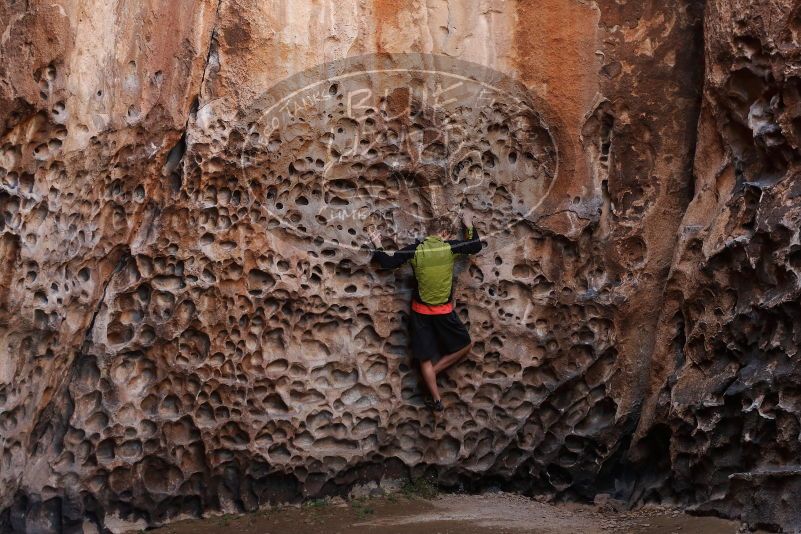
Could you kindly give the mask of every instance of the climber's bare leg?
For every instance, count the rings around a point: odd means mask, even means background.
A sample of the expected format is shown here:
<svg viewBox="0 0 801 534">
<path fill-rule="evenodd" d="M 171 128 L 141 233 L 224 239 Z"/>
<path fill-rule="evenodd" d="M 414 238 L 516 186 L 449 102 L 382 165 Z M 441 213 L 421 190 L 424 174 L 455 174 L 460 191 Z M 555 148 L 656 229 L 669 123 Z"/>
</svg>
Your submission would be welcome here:
<svg viewBox="0 0 801 534">
<path fill-rule="evenodd" d="M 440 401 L 440 396 L 436 381 L 436 374 L 431 359 L 426 361 L 421 361 L 420 365 L 421 373 L 434 401 Z"/>
<path fill-rule="evenodd" d="M 473 347 L 474 343 L 471 341 L 470 343 L 461 349 L 453 353 L 443 356 L 433 367 L 435 375 L 438 374 L 459 361 L 466 356 Z"/>
</svg>

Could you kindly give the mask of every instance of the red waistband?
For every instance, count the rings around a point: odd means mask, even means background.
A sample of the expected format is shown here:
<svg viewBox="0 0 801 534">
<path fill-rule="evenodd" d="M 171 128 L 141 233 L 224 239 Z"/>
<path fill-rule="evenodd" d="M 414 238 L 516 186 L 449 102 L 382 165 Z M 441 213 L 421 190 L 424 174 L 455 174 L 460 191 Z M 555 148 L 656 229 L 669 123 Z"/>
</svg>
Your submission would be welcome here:
<svg viewBox="0 0 801 534">
<path fill-rule="evenodd" d="M 430 315 L 438 315 L 451 313 L 453 310 L 453 301 L 448 302 L 440 305 L 429 305 L 421 303 L 414 299 L 412 299 L 412 304 L 411 306 L 413 311 L 421 314 Z"/>
</svg>

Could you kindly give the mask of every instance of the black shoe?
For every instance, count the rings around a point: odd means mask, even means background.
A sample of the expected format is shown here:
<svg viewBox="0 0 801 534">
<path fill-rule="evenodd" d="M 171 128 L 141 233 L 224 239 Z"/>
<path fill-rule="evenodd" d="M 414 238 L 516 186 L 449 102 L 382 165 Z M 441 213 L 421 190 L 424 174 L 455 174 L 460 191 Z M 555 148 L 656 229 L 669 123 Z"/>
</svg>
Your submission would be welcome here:
<svg viewBox="0 0 801 534">
<path fill-rule="evenodd" d="M 444 408 L 442 404 L 441 400 L 434 401 L 432 398 L 427 398 L 424 402 L 425 406 L 433 411 L 443 411 Z"/>
</svg>

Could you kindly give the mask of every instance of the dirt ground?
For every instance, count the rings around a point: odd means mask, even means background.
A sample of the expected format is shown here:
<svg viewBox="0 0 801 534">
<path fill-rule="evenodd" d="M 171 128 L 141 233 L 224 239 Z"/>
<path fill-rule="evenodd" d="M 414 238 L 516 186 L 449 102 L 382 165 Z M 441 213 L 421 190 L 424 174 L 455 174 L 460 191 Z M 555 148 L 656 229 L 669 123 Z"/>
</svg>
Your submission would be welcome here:
<svg viewBox="0 0 801 534">
<path fill-rule="evenodd" d="M 199 520 L 188 520 L 174 523 L 151 532 L 161 534 L 428 534 L 526 534 L 578 533 L 687 534 L 734 534 L 738 532 L 738 523 L 710 517 L 696 517 L 665 508 L 650 508 L 629 512 L 616 512 L 611 507 L 571 504 L 550 504 L 508 493 L 491 493 L 482 495 L 444 494 L 429 500 L 423 498 L 391 495 L 386 497 L 346 501 L 314 501 L 303 506 L 272 509 L 244 515 L 228 515 Z"/>
</svg>

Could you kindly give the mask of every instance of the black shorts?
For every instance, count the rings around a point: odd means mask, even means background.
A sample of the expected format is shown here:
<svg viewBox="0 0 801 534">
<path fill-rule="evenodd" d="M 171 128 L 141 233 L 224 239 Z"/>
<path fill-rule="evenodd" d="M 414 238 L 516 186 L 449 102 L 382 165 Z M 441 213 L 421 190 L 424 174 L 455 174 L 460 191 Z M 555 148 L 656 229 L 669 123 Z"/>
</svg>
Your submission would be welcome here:
<svg viewBox="0 0 801 534">
<path fill-rule="evenodd" d="M 472 341 L 465 326 L 454 311 L 447 314 L 433 315 L 421 314 L 410 310 L 410 344 L 413 359 L 421 361 L 435 360 L 442 356 L 456 352 L 468 345 Z"/>
</svg>

